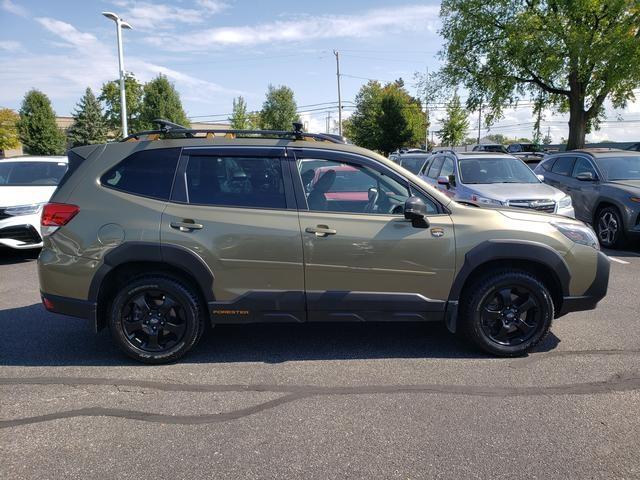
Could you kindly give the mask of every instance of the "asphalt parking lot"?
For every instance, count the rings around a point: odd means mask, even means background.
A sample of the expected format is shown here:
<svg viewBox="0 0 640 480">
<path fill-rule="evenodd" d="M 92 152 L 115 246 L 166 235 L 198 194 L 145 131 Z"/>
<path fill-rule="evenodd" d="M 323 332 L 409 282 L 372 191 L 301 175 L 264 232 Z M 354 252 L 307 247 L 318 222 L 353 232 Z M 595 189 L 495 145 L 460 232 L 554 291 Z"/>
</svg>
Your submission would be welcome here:
<svg viewBox="0 0 640 480">
<path fill-rule="evenodd" d="M 411 324 L 226 326 L 214 329 L 188 358 L 175 365 L 152 367 L 135 364 L 118 353 L 105 330 L 96 336 L 82 320 L 49 314 L 40 306 L 34 254 L 0 251 L 0 478 L 124 478 L 403 478 L 640 478 L 640 247 L 632 252 L 607 252 L 614 257 L 609 294 L 594 312 L 574 313 L 555 322 L 552 335 L 527 358 L 494 359 L 469 350 L 440 325 Z"/>
</svg>

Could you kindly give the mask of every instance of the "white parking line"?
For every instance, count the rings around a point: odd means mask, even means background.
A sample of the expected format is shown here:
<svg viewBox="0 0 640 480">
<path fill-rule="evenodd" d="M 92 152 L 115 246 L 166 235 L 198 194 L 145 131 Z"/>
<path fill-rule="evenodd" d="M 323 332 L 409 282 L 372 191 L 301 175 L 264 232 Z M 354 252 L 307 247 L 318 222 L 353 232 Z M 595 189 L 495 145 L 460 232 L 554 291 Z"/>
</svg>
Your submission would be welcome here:
<svg viewBox="0 0 640 480">
<path fill-rule="evenodd" d="M 609 260 L 617 263 L 625 265 L 629 265 L 631 263 L 614 257 L 608 256 Z"/>
</svg>

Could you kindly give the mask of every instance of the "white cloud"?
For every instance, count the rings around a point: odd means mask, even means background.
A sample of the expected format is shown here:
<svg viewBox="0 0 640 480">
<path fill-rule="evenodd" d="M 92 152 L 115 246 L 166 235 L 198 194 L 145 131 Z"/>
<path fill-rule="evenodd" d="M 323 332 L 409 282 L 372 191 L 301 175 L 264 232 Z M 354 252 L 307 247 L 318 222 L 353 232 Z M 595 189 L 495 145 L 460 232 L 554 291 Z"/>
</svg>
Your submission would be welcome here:
<svg viewBox="0 0 640 480">
<path fill-rule="evenodd" d="M 23 17 L 27 17 L 29 14 L 27 10 L 23 7 L 15 3 L 11 0 L 2 0 L 2 8 L 7 11 L 13 14 Z"/>
<path fill-rule="evenodd" d="M 18 51 L 22 49 L 22 47 L 21 43 L 17 41 L 7 40 L 0 40 L 0 50 L 2 50 L 10 52 L 14 52 Z"/>
<path fill-rule="evenodd" d="M 81 48 L 94 47 L 98 43 L 97 38 L 92 34 L 80 32 L 71 24 L 58 20 L 46 17 L 40 17 L 35 20 L 49 31 L 59 37 L 64 41 L 75 47 L 83 47 Z"/>
<path fill-rule="evenodd" d="M 196 0 L 195 8 L 186 8 L 154 2 L 131 0 L 114 0 L 112 3 L 126 10 L 119 12 L 121 17 L 131 24 L 134 29 L 146 30 L 165 29 L 172 29 L 178 24 L 197 24 L 202 23 L 210 16 L 218 13 L 228 7 L 226 2 L 214 0 Z"/>
<path fill-rule="evenodd" d="M 166 36 L 146 38 L 149 43 L 182 50 L 207 50 L 218 47 L 231 46 L 254 46 L 264 44 L 307 41 L 331 38 L 360 38 L 384 35 L 392 28 L 395 34 L 402 31 L 414 31 L 425 29 L 435 32 L 438 24 L 438 6 L 411 5 L 401 7 L 370 10 L 357 15 L 321 15 L 317 16 L 305 15 L 288 20 L 283 20 L 251 26 L 225 27 L 206 29 L 179 36 L 168 42 Z"/>
</svg>

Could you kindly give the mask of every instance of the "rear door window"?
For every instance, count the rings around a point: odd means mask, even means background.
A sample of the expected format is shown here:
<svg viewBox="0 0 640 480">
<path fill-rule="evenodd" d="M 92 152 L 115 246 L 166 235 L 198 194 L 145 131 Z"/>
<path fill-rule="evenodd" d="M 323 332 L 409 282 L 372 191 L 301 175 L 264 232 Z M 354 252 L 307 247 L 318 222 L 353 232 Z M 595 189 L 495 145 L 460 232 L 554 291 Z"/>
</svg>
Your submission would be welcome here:
<svg viewBox="0 0 640 480">
<path fill-rule="evenodd" d="M 430 178 L 435 179 L 437 178 L 442 166 L 444 161 L 444 156 L 440 156 L 435 158 L 432 162 L 427 175 Z"/>
<path fill-rule="evenodd" d="M 551 169 L 552 173 L 555 173 L 559 175 L 570 176 L 572 173 L 574 167 L 575 159 L 574 157 L 564 156 L 558 158 Z"/>
<path fill-rule="evenodd" d="M 205 156 L 190 156 L 186 173 L 188 203 L 202 205 L 259 208 L 286 209 L 286 202 L 282 170 L 280 158 L 256 157 L 227 157 Z"/>
<path fill-rule="evenodd" d="M 454 166 L 453 159 L 450 157 L 446 157 L 443 164 L 442 168 L 439 174 L 439 176 L 444 176 L 448 177 L 454 173 Z"/>
<path fill-rule="evenodd" d="M 173 148 L 171 149 L 161 149 L 147 150 L 134 153 L 115 166 L 101 177 L 101 184 L 106 187 L 136 195 L 158 199 L 167 200 L 170 196 L 178 160 L 181 148 Z"/>
<path fill-rule="evenodd" d="M 575 177 L 582 173 L 590 173 L 593 175 L 593 179 L 597 177 L 594 167 L 591 164 L 586 158 L 578 157 L 576 161 L 572 176 Z"/>
</svg>

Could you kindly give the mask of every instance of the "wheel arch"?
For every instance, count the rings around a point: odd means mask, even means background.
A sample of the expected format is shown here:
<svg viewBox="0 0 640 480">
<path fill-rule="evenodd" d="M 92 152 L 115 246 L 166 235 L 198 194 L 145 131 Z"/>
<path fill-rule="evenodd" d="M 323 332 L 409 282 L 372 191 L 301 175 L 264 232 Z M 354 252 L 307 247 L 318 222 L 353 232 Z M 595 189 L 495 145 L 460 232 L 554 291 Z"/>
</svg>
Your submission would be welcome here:
<svg viewBox="0 0 640 480">
<path fill-rule="evenodd" d="M 99 267 L 90 285 L 88 300 L 97 304 L 96 331 L 100 330 L 106 326 L 106 306 L 117 290 L 117 286 L 136 277 L 151 274 L 164 274 L 172 277 L 194 289 L 208 315 L 207 303 L 214 301 L 213 288 L 214 275 L 206 264 L 198 255 L 183 247 L 175 245 L 162 245 L 145 242 L 128 242 L 113 249 L 105 256 L 103 264 Z"/>
<path fill-rule="evenodd" d="M 448 301 L 446 320 L 447 327 L 452 333 L 456 331 L 458 303 L 465 294 L 465 290 L 479 277 L 493 270 L 507 268 L 527 271 L 536 275 L 547 287 L 552 296 L 556 313 L 561 310 L 564 297 L 569 295 L 569 285 L 571 277 L 567 264 L 557 251 L 546 245 L 536 242 L 520 240 L 490 240 L 482 243 L 467 252 L 463 265 L 453 283 Z"/>
</svg>

